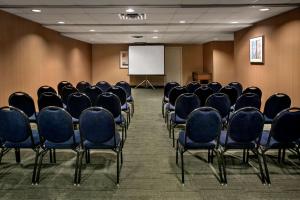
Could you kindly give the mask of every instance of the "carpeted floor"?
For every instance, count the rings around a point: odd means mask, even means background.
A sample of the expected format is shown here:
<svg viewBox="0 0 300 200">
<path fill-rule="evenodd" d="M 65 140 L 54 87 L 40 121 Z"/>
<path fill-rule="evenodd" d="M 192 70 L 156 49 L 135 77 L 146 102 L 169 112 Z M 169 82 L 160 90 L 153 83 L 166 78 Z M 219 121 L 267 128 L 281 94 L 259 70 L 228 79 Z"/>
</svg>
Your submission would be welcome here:
<svg viewBox="0 0 300 200">
<path fill-rule="evenodd" d="M 135 113 L 128 131 L 128 136 L 124 148 L 124 160 L 119 187 L 115 186 L 116 174 L 116 158 L 114 154 L 108 151 L 104 152 L 91 151 L 91 164 L 83 165 L 81 185 L 77 187 L 72 185 L 74 169 L 75 154 L 70 151 L 57 151 L 57 164 L 48 164 L 49 160 L 46 156 L 41 175 L 41 183 L 37 186 L 30 185 L 34 159 L 34 154 L 31 150 L 22 151 L 22 161 L 20 165 L 15 163 L 13 151 L 9 152 L 3 159 L 0 165 L 0 199 L 44 199 L 135 199 L 198 199 L 300 199 L 300 161 L 289 153 L 286 165 L 278 165 L 275 158 L 271 156 L 268 160 L 272 184 L 271 186 L 262 185 L 259 178 L 256 160 L 250 161 L 251 167 L 241 164 L 239 152 L 233 152 L 227 158 L 228 186 L 220 186 L 215 174 L 217 170 L 216 161 L 212 166 L 206 162 L 207 152 L 196 153 L 196 157 L 188 153 L 185 154 L 186 184 L 182 185 L 180 180 L 181 176 L 180 168 L 175 163 L 175 153 L 161 114 L 161 98 L 163 93 L 161 89 L 154 90 L 142 89 L 133 90 L 135 101 Z"/>
</svg>

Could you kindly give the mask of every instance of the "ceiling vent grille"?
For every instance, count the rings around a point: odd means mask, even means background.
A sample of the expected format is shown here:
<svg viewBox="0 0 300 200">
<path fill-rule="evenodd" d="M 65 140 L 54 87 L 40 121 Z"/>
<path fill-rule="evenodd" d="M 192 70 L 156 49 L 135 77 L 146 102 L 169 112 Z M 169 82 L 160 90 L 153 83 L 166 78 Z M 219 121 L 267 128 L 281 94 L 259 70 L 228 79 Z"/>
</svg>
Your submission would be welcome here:
<svg viewBox="0 0 300 200">
<path fill-rule="evenodd" d="M 146 20 L 146 14 L 142 13 L 138 14 L 140 13 L 121 13 L 120 15 L 119 13 L 119 18 L 122 20 Z"/>
</svg>

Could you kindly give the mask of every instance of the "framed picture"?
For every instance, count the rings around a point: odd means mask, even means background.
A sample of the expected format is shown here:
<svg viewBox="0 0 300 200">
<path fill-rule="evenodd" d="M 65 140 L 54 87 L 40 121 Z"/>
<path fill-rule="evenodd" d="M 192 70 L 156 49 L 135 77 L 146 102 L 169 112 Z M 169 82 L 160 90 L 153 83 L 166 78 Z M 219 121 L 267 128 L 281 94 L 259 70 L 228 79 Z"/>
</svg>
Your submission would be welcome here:
<svg viewBox="0 0 300 200">
<path fill-rule="evenodd" d="M 265 63 L 264 62 L 264 37 L 262 36 L 258 36 L 260 37 L 257 37 L 250 39 L 250 63 L 261 64 Z"/>
<path fill-rule="evenodd" d="M 128 51 L 121 51 L 120 54 L 120 68 L 123 69 L 128 69 L 128 62 L 129 64 L 128 59 Z"/>
</svg>

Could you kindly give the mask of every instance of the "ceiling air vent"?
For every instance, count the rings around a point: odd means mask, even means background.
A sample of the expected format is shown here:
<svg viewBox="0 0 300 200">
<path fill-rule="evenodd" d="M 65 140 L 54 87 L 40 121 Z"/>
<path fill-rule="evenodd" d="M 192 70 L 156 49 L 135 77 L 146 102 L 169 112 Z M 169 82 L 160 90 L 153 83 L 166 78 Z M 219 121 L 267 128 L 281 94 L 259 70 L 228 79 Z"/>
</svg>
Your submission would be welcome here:
<svg viewBox="0 0 300 200">
<path fill-rule="evenodd" d="M 138 14 L 140 13 L 121 13 L 120 15 L 119 13 L 119 18 L 122 20 L 146 20 L 146 14 L 142 13 Z"/>
</svg>

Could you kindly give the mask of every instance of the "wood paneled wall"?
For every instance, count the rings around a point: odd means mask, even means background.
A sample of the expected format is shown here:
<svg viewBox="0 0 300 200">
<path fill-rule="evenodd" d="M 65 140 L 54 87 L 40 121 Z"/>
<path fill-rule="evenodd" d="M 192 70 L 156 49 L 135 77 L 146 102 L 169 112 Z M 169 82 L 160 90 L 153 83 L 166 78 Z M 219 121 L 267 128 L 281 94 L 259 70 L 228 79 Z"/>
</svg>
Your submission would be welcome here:
<svg viewBox="0 0 300 200">
<path fill-rule="evenodd" d="M 29 93 L 36 101 L 36 90 L 42 85 L 49 85 L 56 88 L 59 81 L 66 80 L 74 84 L 82 80 L 91 81 L 91 45 L 86 43 L 75 40 L 62 36 L 57 32 L 45 28 L 38 24 L 2 11 L 0 11 L 0 87 L 0 106 L 7 105 L 8 96 L 15 91 L 23 91 Z"/>
</svg>

